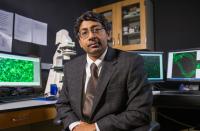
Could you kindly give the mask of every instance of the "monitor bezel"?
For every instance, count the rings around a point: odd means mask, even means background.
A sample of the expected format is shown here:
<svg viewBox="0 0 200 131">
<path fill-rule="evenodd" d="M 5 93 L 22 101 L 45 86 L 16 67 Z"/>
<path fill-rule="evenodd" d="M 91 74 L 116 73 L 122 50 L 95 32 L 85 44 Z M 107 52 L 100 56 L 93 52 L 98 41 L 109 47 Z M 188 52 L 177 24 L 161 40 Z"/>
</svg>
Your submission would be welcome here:
<svg viewBox="0 0 200 131">
<path fill-rule="evenodd" d="M 172 78 L 168 78 L 169 63 L 169 55 L 170 53 L 181 52 L 198 51 L 196 50 L 199 50 L 200 52 L 200 48 L 190 48 L 186 49 L 181 49 L 169 50 L 167 53 L 167 58 L 168 56 L 167 61 L 167 66 L 166 77 L 166 81 L 177 82 L 181 82 L 186 83 L 190 82 L 191 83 L 195 83 L 200 82 L 200 77 L 199 79 L 189 78 L 177 78 L 179 79 Z"/>
<path fill-rule="evenodd" d="M 0 88 L 3 87 L 13 87 L 17 88 L 22 87 L 29 87 L 38 88 L 42 88 L 42 80 L 41 69 L 42 71 L 41 66 L 41 58 L 36 56 L 30 56 L 18 54 L 10 53 L 0 52 L 0 54 L 3 54 L 11 56 L 20 57 L 28 58 L 29 60 L 29 58 L 38 59 L 39 63 L 39 71 L 40 69 L 39 74 L 40 78 L 39 79 L 39 85 L 13 85 L 15 84 L 11 85 L 1 85 L 0 83 Z"/>
<path fill-rule="evenodd" d="M 160 79 L 156 79 L 154 80 L 147 78 L 150 83 L 160 83 L 165 81 L 164 74 L 164 62 L 163 57 L 164 59 L 163 55 L 164 57 L 164 52 L 162 51 L 130 51 L 128 52 L 136 53 L 141 56 L 140 53 L 143 54 L 163 54 L 161 55 L 162 59 L 162 66 L 161 64 L 162 68 L 162 78 Z"/>
</svg>

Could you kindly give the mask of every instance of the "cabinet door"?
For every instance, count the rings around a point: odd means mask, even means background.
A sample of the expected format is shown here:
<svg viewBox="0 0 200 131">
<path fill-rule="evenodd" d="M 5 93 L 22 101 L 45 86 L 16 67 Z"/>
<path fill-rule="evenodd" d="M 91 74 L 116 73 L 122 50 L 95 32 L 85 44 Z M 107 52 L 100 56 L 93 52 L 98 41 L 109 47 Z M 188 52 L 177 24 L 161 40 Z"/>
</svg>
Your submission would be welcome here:
<svg viewBox="0 0 200 131">
<path fill-rule="evenodd" d="M 119 3 L 121 7 L 118 13 L 121 19 L 119 22 L 118 28 L 119 26 L 119 32 L 118 32 L 120 44 L 119 47 L 120 48 L 123 50 L 130 50 L 145 49 L 146 47 L 146 28 L 145 17 L 145 13 L 144 0 L 127 0 Z"/>
<path fill-rule="evenodd" d="M 113 31 L 115 23 L 114 17 L 115 19 L 115 13 L 116 15 L 115 11 L 114 4 L 110 4 L 108 5 L 94 9 L 93 11 L 99 13 L 103 14 L 111 25 L 112 30 L 111 33 L 111 37 L 112 37 L 110 41 L 108 41 L 108 43 L 112 48 L 115 44 L 116 43 L 114 38 L 115 36 L 116 35 L 114 29 Z"/>
</svg>

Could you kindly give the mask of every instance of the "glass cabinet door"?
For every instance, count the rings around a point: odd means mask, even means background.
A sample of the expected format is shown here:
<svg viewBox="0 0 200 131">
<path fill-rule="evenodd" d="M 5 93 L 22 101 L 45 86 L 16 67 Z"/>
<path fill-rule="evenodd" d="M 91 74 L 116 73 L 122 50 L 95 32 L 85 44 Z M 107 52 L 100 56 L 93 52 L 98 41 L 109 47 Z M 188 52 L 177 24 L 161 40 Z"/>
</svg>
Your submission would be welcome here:
<svg viewBox="0 0 200 131">
<path fill-rule="evenodd" d="M 110 24 L 111 28 L 111 40 L 108 41 L 109 46 L 112 47 L 113 47 L 114 43 L 115 45 L 114 41 L 113 26 L 114 26 L 113 23 L 113 18 L 114 18 L 113 14 L 114 8 L 112 4 L 108 5 L 106 5 L 106 6 L 94 9 L 94 11 L 99 13 L 103 14 Z"/>
<path fill-rule="evenodd" d="M 145 14 L 144 0 L 126 0 L 122 2 L 121 3 L 120 13 L 121 19 L 119 24 L 121 31 L 118 32 L 120 32 L 120 35 L 121 49 L 126 50 L 133 50 L 142 49 L 146 48 L 146 33 Z"/>
<path fill-rule="evenodd" d="M 122 7 L 122 18 L 121 16 L 122 20 L 122 44 L 125 45 L 136 44 L 140 44 L 141 42 L 140 25 L 140 4 L 138 3 L 134 4 L 133 4 L 126 6 Z"/>
<path fill-rule="evenodd" d="M 113 23 L 112 23 L 113 13 L 112 10 L 109 10 L 109 11 L 104 12 L 100 14 L 103 14 L 108 21 L 111 27 L 112 28 Z M 108 41 L 108 45 L 111 47 L 113 46 L 113 37 L 111 37 L 111 39 Z M 111 36 L 113 31 L 111 31 Z M 112 29 L 111 29 L 112 30 Z"/>
<path fill-rule="evenodd" d="M 149 3 L 144 1 L 146 0 L 124 0 L 119 2 L 118 2 L 101 7 L 94 9 L 95 12 L 102 13 L 108 20 L 112 25 L 112 38 L 110 42 L 109 40 L 109 45 L 113 47 L 114 48 L 116 48 L 127 51 L 130 50 L 149 49 L 153 47 L 154 46 L 150 45 L 154 43 L 147 39 L 147 28 L 146 19 L 147 21 L 146 14 L 146 9 L 147 5 L 145 4 Z M 147 47 L 147 43 L 148 41 L 149 45 Z M 150 32 L 149 28 L 148 31 Z"/>
</svg>

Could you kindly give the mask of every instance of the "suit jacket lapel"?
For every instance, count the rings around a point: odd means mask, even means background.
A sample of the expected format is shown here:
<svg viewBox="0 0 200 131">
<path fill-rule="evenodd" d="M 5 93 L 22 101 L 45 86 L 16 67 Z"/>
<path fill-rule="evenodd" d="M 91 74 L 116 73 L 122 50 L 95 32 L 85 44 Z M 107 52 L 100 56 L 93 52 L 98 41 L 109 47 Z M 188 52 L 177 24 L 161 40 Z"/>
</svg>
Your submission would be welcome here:
<svg viewBox="0 0 200 131">
<path fill-rule="evenodd" d="M 117 63 L 116 58 L 116 54 L 115 50 L 111 49 L 113 48 L 108 48 L 107 54 L 106 55 L 102 64 L 102 67 L 100 75 L 98 81 L 96 95 L 94 99 L 94 102 L 91 114 L 91 118 L 94 114 L 95 108 L 96 108 L 100 100 L 103 93 L 106 88 L 112 74 L 114 67 L 115 64 Z"/>
<path fill-rule="evenodd" d="M 76 87 L 73 88 L 77 88 L 75 90 L 76 96 L 76 100 L 78 104 L 77 103 L 78 114 L 80 117 L 84 117 L 82 115 L 82 100 L 83 96 L 82 95 L 84 87 L 85 77 L 85 69 L 86 61 L 86 57 L 85 54 L 83 59 L 81 59 L 81 61 L 77 64 L 81 67 L 76 69 L 77 70 L 75 74 L 74 73 L 75 78 L 74 76 L 75 79 L 73 80 L 76 80 Z"/>
</svg>

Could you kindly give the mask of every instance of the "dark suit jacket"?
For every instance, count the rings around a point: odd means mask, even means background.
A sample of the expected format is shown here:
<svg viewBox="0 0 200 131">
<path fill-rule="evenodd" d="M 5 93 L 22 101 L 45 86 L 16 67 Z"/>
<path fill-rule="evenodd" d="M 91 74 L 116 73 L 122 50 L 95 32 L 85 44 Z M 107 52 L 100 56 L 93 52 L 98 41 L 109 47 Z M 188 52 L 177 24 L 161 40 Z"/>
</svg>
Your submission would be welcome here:
<svg viewBox="0 0 200 131">
<path fill-rule="evenodd" d="M 109 47 L 106 55 L 104 59 L 101 71 L 99 77 L 97 87 L 97 91 L 94 100 L 94 104 L 92 110 L 91 117 L 87 120 L 83 117 L 82 112 L 82 97 L 84 86 L 84 82 L 86 59 L 86 55 L 81 56 L 74 59 L 66 63 L 64 69 L 64 82 L 63 87 L 56 105 L 57 106 L 58 116 L 62 120 L 65 129 L 68 129 L 69 125 L 73 122 L 82 120 L 91 123 L 97 122 L 97 124 L 101 131 L 130 131 L 134 130 L 141 131 L 147 131 L 149 123 L 151 119 L 150 111 L 152 102 L 152 95 L 151 91 L 150 86 L 147 81 L 143 66 L 143 61 L 142 57 L 136 54 L 130 53 L 125 52 L 113 49 Z"/>
</svg>

